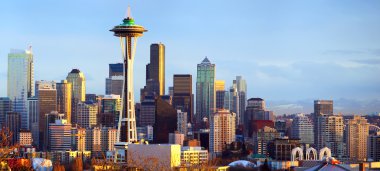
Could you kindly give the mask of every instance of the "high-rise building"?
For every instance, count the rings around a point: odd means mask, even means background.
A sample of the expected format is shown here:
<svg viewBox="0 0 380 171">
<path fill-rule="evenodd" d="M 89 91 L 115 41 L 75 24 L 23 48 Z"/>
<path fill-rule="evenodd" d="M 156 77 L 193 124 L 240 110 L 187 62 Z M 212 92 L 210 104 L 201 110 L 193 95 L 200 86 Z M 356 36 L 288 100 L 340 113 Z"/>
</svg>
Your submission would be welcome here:
<svg viewBox="0 0 380 171">
<path fill-rule="evenodd" d="M 108 78 L 106 78 L 106 89 L 105 94 L 108 95 L 113 94 L 122 96 L 123 80 L 123 76 L 119 76 L 119 75 L 117 76 L 112 76 Z"/>
<path fill-rule="evenodd" d="M 27 111 L 27 98 L 34 96 L 34 69 L 33 54 L 30 46 L 29 50 L 12 50 L 8 55 L 8 70 L 7 91 L 7 95 L 13 103 L 13 110 L 11 111 L 18 112 L 21 116 L 21 128 L 28 130 L 29 128 L 29 121 Z"/>
<path fill-rule="evenodd" d="M 216 80 L 215 83 L 216 100 L 216 108 L 219 109 L 224 109 L 225 93 L 226 93 L 225 90 L 225 81 L 223 80 Z"/>
<path fill-rule="evenodd" d="M 318 151 L 324 147 L 326 147 L 330 148 L 333 156 L 336 157 L 340 158 L 345 155 L 345 144 L 343 141 L 344 127 L 343 118 L 342 116 L 334 115 L 322 115 L 317 117 L 317 127 L 313 130 L 318 130 L 316 145 Z"/>
<path fill-rule="evenodd" d="M 333 115 L 333 100 L 315 100 L 314 103 L 314 114 L 315 116 L 319 116 L 323 114 L 328 115 Z"/>
<path fill-rule="evenodd" d="M 215 86 L 215 64 L 212 64 L 207 57 L 206 57 L 201 63 L 197 65 L 197 72 L 196 93 L 196 113 L 198 121 L 200 121 L 204 118 L 206 118 L 210 120 L 213 113 L 214 113 L 216 105 Z"/>
<path fill-rule="evenodd" d="M 72 136 L 72 141 L 73 149 L 71 150 L 82 151 L 86 151 L 86 130 L 85 128 L 75 127 L 77 128 L 72 128 L 71 132 L 73 137 Z"/>
<path fill-rule="evenodd" d="M 38 146 L 39 142 L 39 119 L 40 115 L 39 108 L 39 102 L 37 97 L 31 97 L 27 99 L 27 106 L 30 123 L 30 131 L 32 135 L 33 143 L 33 145 Z"/>
<path fill-rule="evenodd" d="M 6 113 L 12 111 L 12 104 L 11 100 L 7 97 L 0 97 L 0 127 L 1 129 L 4 125 L 5 127 L 5 121 Z"/>
<path fill-rule="evenodd" d="M 169 133 L 169 138 L 168 143 L 171 144 L 180 144 L 182 147 L 185 139 L 185 135 L 177 131 L 173 133 Z"/>
<path fill-rule="evenodd" d="M 380 132 L 379 132 L 374 135 L 370 135 L 368 138 L 367 145 L 367 155 L 368 161 L 372 160 L 373 161 L 380 161 Z"/>
<path fill-rule="evenodd" d="M 225 103 L 226 108 L 224 109 L 227 109 L 236 114 L 236 125 L 239 125 L 240 123 L 241 118 L 240 111 L 240 103 L 239 105 L 240 100 L 239 93 L 238 94 L 236 82 L 234 79 L 233 86 L 230 87 L 229 91 L 227 91 L 224 93 L 229 95 L 225 96 L 225 99 L 223 100 L 226 100 Z"/>
<path fill-rule="evenodd" d="M 124 69 L 123 68 L 123 64 L 121 63 L 116 63 L 114 64 L 109 64 L 109 76 L 110 77 L 106 78 L 106 95 L 113 94 L 122 96 L 123 82 L 124 81 L 123 74 Z"/>
<path fill-rule="evenodd" d="M 188 74 L 177 74 L 173 76 L 173 106 L 175 109 L 179 109 L 187 113 L 187 123 L 192 122 L 193 122 L 193 118 L 194 114 L 193 112 L 194 108 L 193 102 L 194 103 L 192 88 L 192 75 Z"/>
<path fill-rule="evenodd" d="M 116 63 L 112 64 L 109 64 L 109 77 L 116 76 L 123 76 L 124 69 L 123 68 L 123 63 Z"/>
<path fill-rule="evenodd" d="M 177 116 L 177 111 L 168 103 L 163 100 L 159 97 L 156 101 L 155 119 L 153 127 L 153 143 L 168 143 L 169 137 L 169 133 L 172 133 L 176 131 L 177 127 Z"/>
<path fill-rule="evenodd" d="M 187 113 L 185 112 L 180 111 L 182 110 L 177 110 L 177 131 L 180 133 L 185 135 L 186 137 L 187 135 Z"/>
<path fill-rule="evenodd" d="M 48 136 L 47 127 L 47 121 L 45 115 L 57 110 L 57 96 L 56 85 L 54 81 L 36 81 L 36 95 L 38 99 L 39 121 L 38 119 L 39 125 L 39 149 L 43 150 L 41 149 L 47 150 L 47 148 L 48 140 L 46 136 Z"/>
<path fill-rule="evenodd" d="M 117 129 L 113 128 L 102 127 L 102 151 L 110 151 L 114 150 L 114 145 L 117 141 L 116 139 Z"/>
<path fill-rule="evenodd" d="M 19 133 L 18 142 L 20 146 L 31 146 L 33 141 L 31 132 L 29 131 L 21 130 Z"/>
<path fill-rule="evenodd" d="M 253 122 L 256 120 L 269 120 L 274 121 L 274 115 L 273 111 L 270 111 L 266 110 L 265 102 L 263 99 L 259 98 L 249 98 L 247 102 L 247 106 L 244 115 L 244 126 L 245 130 L 244 135 L 250 137 L 251 137 Z"/>
<path fill-rule="evenodd" d="M 148 125 L 153 126 L 155 122 L 156 104 L 155 100 L 153 96 L 146 96 L 142 102 L 141 103 L 139 121 L 139 127 L 143 127 L 148 126 Z"/>
<path fill-rule="evenodd" d="M 121 97 L 118 95 L 110 94 L 112 95 L 105 95 L 101 100 L 101 108 L 100 115 L 106 116 L 110 116 L 110 118 L 113 118 L 113 121 L 110 123 L 103 122 L 102 124 L 103 126 L 112 127 L 116 127 L 118 122 L 119 117 L 121 110 Z M 98 119 L 100 119 L 99 117 Z"/>
<path fill-rule="evenodd" d="M 210 139 L 209 137 L 210 142 L 209 143 L 210 147 L 209 152 L 218 155 L 220 155 L 222 151 L 225 144 L 229 144 L 235 141 L 236 116 L 236 114 L 231 112 L 227 110 L 218 110 L 213 116 L 213 118 L 210 124 Z"/>
<path fill-rule="evenodd" d="M 86 90 L 86 82 L 84 74 L 78 69 L 72 69 L 72 70 L 68 75 L 66 78 L 67 82 L 71 83 L 72 85 L 72 95 L 73 99 L 77 99 L 82 102 L 86 100 L 85 98 Z"/>
<path fill-rule="evenodd" d="M 77 105 L 77 123 L 80 127 L 85 128 L 91 128 L 97 125 L 98 106 L 97 103 L 89 102 L 79 102 Z"/>
<path fill-rule="evenodd" d="M 300 139 L 300 143 L 309 144 L 313 144 L 314 142 L 314 138 L 313 133 L 314 135 L 314 129 L 312 121 L 306 116 L 303 114 L 298 114 L 293 120 L 291 128 L 291 137 L 295 139 Z"/>
<path fill-rule="evenodd" d="M 61 113 L 65 114 L 65 118 L 69 124 L 70 122 L 71 124 L 71 114 L 72 106 L 71 108 L 72 102 L 72 84 L 66 80 L 62 80 L 61 83 L 56 83 L 57 95 L 57 110 L 60 114 Z"/>
<path fill-rule="evenodd" d="M 367 157 L 367 143 L 369 131 L 369 124 L 365 118 L 363 117 L 358 116 L 354 116 L 354 118 L 349 120 L 347 125 L 346 128 L 346 136 L 347 154 L 349 157 L 351 161 L 366 161 Z"/>
<path fill-rule="evenodd" d="M 72 71 L 67 75 L 66 80 L 70 83 L 71 83 L 72 90 L 71 92 L 72 98 L 72 102 L 71 109 L 72 107 L 71 114 L 71 122 L 75 124 L 76 122 L 77 115 L 76 108 L 77 110 L 77 105 L 79 102 L 83 102 L 86 101 L 86 96 L 85 98 L 86 90 L 86 82 L 84 74 L 78 69 L 72 69 Z"/>
<path fill-rule="evenodd" d="M 10 141 L 11 145 L 16 144 L 18 142 L 18 138 L 19 132 L 21 129 L 21 115 L 19 113 L 15 112 L 7 112 L 5 119 L 5 127 L 9 129 L 9 130 L 12 135 Z"/>
<path fill-rule="evenodd" d="M 260 154 L 264 155 L 269 156 L 267 145 L 274 140 L 281 137 L 279 131 L 278 133 L 276 129 L 266 126 L 262 127 L 264 128 L 259 129 L 256 131 L 254 131 L 253 139 L 254 149 L 254 154 Z"/>
<path fill-rule="evenodd" d="M 150 55 L 149 74 L 149 78 L 156 82 L 157 88 L 154 89 L 156 90 L 155 94 L 159 96 L 165 95 L 165 45 L 161 43 L 152 43 L 150 47 Z"/>
<path fill-rule="evenodd" d="M 239 124 L 243 124 L 244 122 L 244 115 L 246 107 L 247 93 L 247 87 L 246 80 L 243 79 L 242 76 L 237 76 L 235 80 L 232 82 L 236 83 L 237 92 L 239 99 L 238 105 L 240 106 L 238 107 L 239 113 Z"/>
<path fill-rule="evenodd" d="M 71 124 L 67 122 L 67 120 L 62 118 L 65 116 L 63 114 L 59 114 L 58 118 L 56 119 L 54 123 L 50 123 L 49 126 L 49 139 L 50 145 L 49 150 L 52 151 L 66 151 L 71 150 L 71 137 L 72 139 L 71 130 Z"/>
</svg>

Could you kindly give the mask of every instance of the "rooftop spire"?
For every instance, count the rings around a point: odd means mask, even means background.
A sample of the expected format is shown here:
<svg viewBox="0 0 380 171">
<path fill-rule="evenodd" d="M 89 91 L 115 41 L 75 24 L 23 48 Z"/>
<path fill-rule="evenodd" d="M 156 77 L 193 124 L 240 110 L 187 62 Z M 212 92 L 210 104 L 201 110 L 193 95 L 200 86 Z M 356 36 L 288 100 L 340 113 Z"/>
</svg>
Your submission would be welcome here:
<svg viewBox="0 0 380 171">
<path fill-rule="evenodd" d="M 127 11 L 125 18 L 132 18 L 131 15 L 131 10 L 129 5 L 128 4 Z"/>
</svg>

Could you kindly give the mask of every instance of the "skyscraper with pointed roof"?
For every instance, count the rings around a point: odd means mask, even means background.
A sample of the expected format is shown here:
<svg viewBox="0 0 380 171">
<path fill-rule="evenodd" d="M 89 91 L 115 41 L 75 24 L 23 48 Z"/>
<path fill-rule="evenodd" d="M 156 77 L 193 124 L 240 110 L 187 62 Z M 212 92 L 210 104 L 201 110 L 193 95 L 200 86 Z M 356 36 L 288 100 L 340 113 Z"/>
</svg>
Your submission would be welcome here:
<svg viewBox="0 0 380 171">
<path fill-rule="evenodd" d="M 212 64 L 206 56 L 205 58 L 201 63 L 197 65 L 197 71 L 196 92 L 196 114 L 198 121 L 202 120 L 203 118 L 207 118 L 208 120 L 212 119 L 211 116 L 214 111 L 216 106 L 215 81 L 215 64 Z"/>
</svg>

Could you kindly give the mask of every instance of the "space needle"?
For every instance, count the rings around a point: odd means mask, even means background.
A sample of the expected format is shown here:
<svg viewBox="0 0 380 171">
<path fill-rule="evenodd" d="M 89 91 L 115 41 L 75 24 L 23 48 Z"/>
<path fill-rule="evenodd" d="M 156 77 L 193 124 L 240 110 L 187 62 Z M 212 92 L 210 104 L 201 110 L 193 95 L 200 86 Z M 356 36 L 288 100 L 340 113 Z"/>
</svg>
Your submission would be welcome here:
<svg viewBox="0 0 380 171">
<path fill-rule="evenodd" d="M 123 62 L 123 78 L 122 103 L 121 111 L 119 117 L 118 123 L 117 138 L 115 146 L 127 146 L 127 145 L 137 141 L 136 123 L 134 101 L 133 73 L 134 58 L 136 49 L 137 41 L 138 37 L 144 36 L 142 34 L 148 30 L 143 29 L 145 27 L 135 24 L 135 20 L 131 16 L 129 6 L 127 12 L 127 17 L 123 19 L 122 24 L 117 25 L 109 31 L 114 32 L 114 36 L 119 37 Z"/>
</svg>

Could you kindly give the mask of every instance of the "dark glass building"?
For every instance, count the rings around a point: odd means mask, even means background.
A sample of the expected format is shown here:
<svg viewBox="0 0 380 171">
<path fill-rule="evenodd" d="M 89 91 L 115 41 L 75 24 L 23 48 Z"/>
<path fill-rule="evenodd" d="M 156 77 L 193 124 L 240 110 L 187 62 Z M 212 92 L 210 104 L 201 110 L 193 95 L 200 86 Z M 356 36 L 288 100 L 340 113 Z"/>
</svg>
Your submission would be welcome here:
<svg viewBox="0 0 380 171">
<path fill-rule="evenodd" d="M 193 105 L 194 99 L 193 101 L 192 86 L 192 75 L 188 74 L 177 74 L 173 76 L 173 106 L 175 109 L 179 109 L 183 111 L 183 112 L 187 112 L 188 123 L 193 121 L 193 115 L 194 117 L 193 109 Z"/>
</svg>

